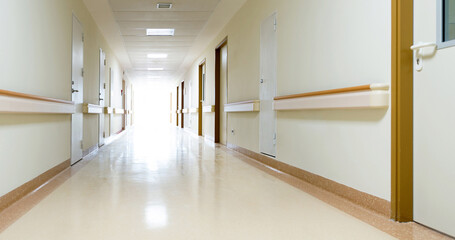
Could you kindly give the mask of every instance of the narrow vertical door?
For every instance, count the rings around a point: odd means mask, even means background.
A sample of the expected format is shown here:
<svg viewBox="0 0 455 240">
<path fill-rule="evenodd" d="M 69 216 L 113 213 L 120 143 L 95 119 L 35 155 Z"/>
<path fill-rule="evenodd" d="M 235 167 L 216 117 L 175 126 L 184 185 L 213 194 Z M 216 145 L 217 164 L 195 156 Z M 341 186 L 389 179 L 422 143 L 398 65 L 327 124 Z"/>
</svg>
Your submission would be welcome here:
<svg viewBox="0 0 455 240">
<path fill-rule="evenodd" d="M 228 101 L 227 97 L 228 81 L 228 48 L 226 43 L 220 50 L 220 143 L 224 145 L 228 144 L 227 143 L 227 115 L 224 110 L 224 106 L 227 102 Z"/>
<path fill-rule="evenodd" d="M 105 107 L 105 75 L 106 63 L 105 58 L 106 60 L 105 54 L 101 48 L 99 51 L 99 105 L 103 107 Z M 104 144 L 104 129 L 105 119 L 104 110 L 103 108 L 103 113 L 99 114 L 99 146 L 103 146 Z"/>
<path fill-rule="evenodd" d="M 82 26 L 78 20 L 74 15 L 73 17 L 73 25 L 72 48 L 72 100 L 75 104 L 76 110 L 72 117 L 71 127 L 72 131 L 71 140 L 71 163 L 73 164 L 80 160 L 83 156 L 82 142 L 83 138 L 83 93 L 83 76 L 84 72 L 83 67 L 83 30 Z"/>
<path fill-rule="evenodd" d="M 274 14 L 262 22 L 261 26 L 260 45 L 260 98 L 261 102 L 260 117 L 260 152 L 267 155 L 275 157 L 276 155 L 276 113 L 272 107 L 273 100 L 276 94 L 277 43 L 276 28 L 276 14 Z"/>
<path fill-rule="evenodd" d="M 455 158 L 452 151 L 455 145 L 455 96 L 454 92 L 455 82 L 455 0 L 441 0 L 437 1 L 419 0 L 414 0 L 414 46 L 417 47 L 414 58 L 414 220 L 422 224 L 455 237 Z M 433 46 L 439 40 L 437 49 Z"/>
</svg>

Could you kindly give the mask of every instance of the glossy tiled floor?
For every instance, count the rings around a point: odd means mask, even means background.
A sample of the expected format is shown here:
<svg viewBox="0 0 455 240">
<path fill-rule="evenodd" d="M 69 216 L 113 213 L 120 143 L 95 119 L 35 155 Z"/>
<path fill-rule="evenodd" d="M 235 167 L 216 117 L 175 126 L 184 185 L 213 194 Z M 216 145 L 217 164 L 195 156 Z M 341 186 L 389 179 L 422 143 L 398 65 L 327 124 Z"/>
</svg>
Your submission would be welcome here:
<svg viewBox="0 0 455 240">
<path fill-rule="evenodd" d="M 216 147 L 175 128 L 170 128 L 159 131 L 155 129 L 130 131 L 117 141 L 102 148 L 92 160 L 81 163 L 81 168 L 29 211 L 0 234 L 1 240 L 104 239 L 108 240 L 123 239 L 199 239 L 221 240 L 226 239 L 271 239 L 275 240 L 308 239 L 396 239 L 358 219 L 339 210 L 253 166 L 238 158 L 238 155 L 222 147 Z"/>
</svg>

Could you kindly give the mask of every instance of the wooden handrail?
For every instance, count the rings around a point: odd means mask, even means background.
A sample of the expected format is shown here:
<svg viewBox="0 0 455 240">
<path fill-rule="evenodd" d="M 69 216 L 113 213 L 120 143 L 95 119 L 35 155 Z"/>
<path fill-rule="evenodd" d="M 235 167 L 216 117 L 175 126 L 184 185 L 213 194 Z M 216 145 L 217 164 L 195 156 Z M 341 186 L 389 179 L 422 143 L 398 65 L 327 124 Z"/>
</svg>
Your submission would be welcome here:
<svg viewBox="0 0 455 240">
<path fill-rule="evenodd" d="M 256 103 L 260 101 L 258 100 L 248 100 L 250 101 L 244 101 L 240 102 L 228 103 L 224 105 L 226 106 L 230 106 L 243 104 Z"/>
<path fill-rule="evenodd" d="M 291 95 L 275 97 L 274 100 L 281 100 L 298 98 L 316 96 L 343 93 L 372 90 L 388 90 L 389 86 L 386 84 L 370 84 L 368 85 L 364 85 L 351 87 L 335 89 L 319 91 L 311 92 L 304 93 Z"/>
<path fill-rule="evenodd" d="M 0 95 L 12 97 L 22 98 L 36 100 L 51 102 L 59 103 L 68 104 L 74 105 L 75 103 L 71 101 L 64 100 L 51 98 L 34 95 L 16 92 L 5 90 L 1 90 L 0 88 Z"/>
</svg>

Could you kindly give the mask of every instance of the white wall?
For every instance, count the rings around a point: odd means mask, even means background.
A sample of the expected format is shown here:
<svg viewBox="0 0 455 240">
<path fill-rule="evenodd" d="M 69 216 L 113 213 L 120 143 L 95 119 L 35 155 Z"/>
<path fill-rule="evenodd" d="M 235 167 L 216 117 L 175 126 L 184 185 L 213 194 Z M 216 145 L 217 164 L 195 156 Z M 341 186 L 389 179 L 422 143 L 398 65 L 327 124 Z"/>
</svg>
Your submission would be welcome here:
<svg viewBox="0 0 455 240">
<path fill-rule="evenodd" d="M 228 37 L 229 65 L 228 96 L 229 102 L 259 99 L 259 67 L 260 25 L 262 21 L 276 11 L 278 15 L 278 68 L 277 89 L 278 95 L 283 95 L 376 83 L 391 83 L 391 1 L 339 0 L 335 1 L 307 0 L 287 0 L 285 5 L 283 1 L 271 0 L 249 0 L 245 4 L 194 63 L 184 79 L 196 81 L 198 76 L 193 73 L 203 59 L 207 59 L 208 105 L 214 104 L 214 49 L 223 38 Z M 391 128 L 390 109 L 385 110 L 323 110 L 279 112 L 277 127 L 277 160 L 281 161 L 389 201 L 391 172 L 390 162 Z M 228 116 L 228 129 L 235 129 L 235 135 L 229 133 L 228 142 L 259 153 L 259 113 L 233 113 Z M 204 114 L 204 129 L 212 134 L 213 119 L 209 114 Z"/>
<path fill-rule="evenodd" d="M 81 0 L 42 0 L 38 1 L 20 0 L 13 1 L 0 1 L 0 27 L 2 34 L 0 41 L 0 89 L 26 93 L 67 100 L 71 100 L 72 15 L 75 14 L 82 23 L 85 35 L 84 50 L 84 102 L 98 104 L 99 48 L 107 52 L 109 62 L 118 62 L 97 27 Z M 70 158 L 70 125 L 71 117 L 60 115 L 22 115 L 0 114 L 0 151 L 3 155 L 0 159 L 0 197 Z M 97 144 L 98 137 L 98 124 L 97 117 L 84 116 L 84 150 Z M 121 66 L 117 63 L 113 68 L 121 72 Z"/>
</svg>

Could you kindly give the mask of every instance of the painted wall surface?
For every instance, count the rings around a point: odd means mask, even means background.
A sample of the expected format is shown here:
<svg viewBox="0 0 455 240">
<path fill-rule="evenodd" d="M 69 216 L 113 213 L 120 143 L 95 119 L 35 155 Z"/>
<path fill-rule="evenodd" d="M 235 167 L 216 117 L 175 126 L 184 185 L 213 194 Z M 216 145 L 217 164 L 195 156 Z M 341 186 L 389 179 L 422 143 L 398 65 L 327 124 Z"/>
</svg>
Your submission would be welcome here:
<svg viewBox="0 0 455 240">
<path fill-rule="evenodd" d="M 71 65 L 72 43 L 72 14 L 76 15 L 83 25 L 85 37 L 84 48 L 84 102 L 97 104 L 99 87 L 99 48 L 103 48 L 108 57 L 108 62 L 117 62 L 114 67 L 117 72 L 122 72 L 122 69 L 81 0 L 47 0 L 35 1 L 17 0 L 15 1 L 0 1 L 0 25 L 3 36 L 0 40 L 0 89 L 26 93 L 67 100 L 71 100 Z M 0 114 L 0 151 L 2 155 L 0 163 L 0 196 L 5 194 L 70 158 L 71 124 L 71 117 L 62 115 L 22 115 Z M 98 143 L 98 125 L 97 116 L 84 116 L 84 151 Z"/>
<path fill-rule="evenodd" d="M 391 1 L 368 1 L 356 0 L 334 1 L 306 0 L 289 0 L 284 4 L 277 0 L 249 0 L 245 4 L 195 62 L 185 77 L 186 80 L 196 81 L 198 76 L 192 73 L 203 59 L 207 59 L 207 98 L 205 105 L 214 104 L 214 82 L 215 48 L 227 35 L 228 39 L 228 102 L 259 99 L 260 41 L 260 23 L 273 13 L 277 12 L 278 55 L 277 78 L 277 95 L 292 94 L 375 83 L 391 83 Z M 390 164 L 391 126 L 390 108 L 386 110 L 322 110 L 279 112 L 277 127 L 277 160 L 281 161 L 384 199 L 390 200 L 390 190 L 391 168 Z M 228 115 L 228 142 L 256 152 L 259 152 L 259 113 L 233 113 Z M 204 132 L 213 137 L 213 117 L 209 114 L 204 114 Z"/>
</svg>

